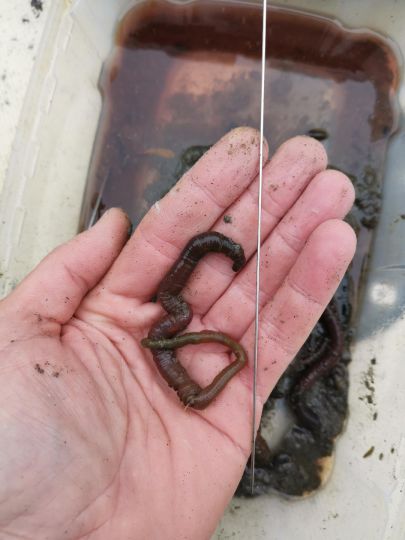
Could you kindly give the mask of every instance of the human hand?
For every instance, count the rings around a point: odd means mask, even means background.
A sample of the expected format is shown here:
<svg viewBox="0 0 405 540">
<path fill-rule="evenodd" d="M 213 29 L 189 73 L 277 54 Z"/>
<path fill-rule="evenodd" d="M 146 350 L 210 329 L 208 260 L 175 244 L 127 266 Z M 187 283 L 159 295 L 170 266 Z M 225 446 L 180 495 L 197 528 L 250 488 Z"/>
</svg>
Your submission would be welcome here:
<svg viewBox="0 0 405 540">
<path fill-rule="evenodd" d="M 95 226 L 52 252 L 0 305 L 0 538 L 118 540 L 139 538 L 208 539 L 237 486 L 250 452 L 256 244 L 259 137 L 257 131 L 242 127 L 229 133 L 191 168 L 166 197 L 154 205 L 127 243 L 128 220 L 120 210 L 109 210 Z M 326 157 L 322 146 L 311 138 L 299 137 L 286 142 L 264 168 L 259 359 L 257 394 L 258 422 L 262 406 L 281 374 L 304 342 L 336 289 L 355 251 L 355 234 L 342 220 L 355 199 L 350 181 L 338 171 L 325 171 Z M 245 268 L 234 276 L 229 260 L 220 255 L 208 255 L 198 266 L 183 294 L 194 310 L 194 318 L 187 331 L 216 330 L 230 334 L 245 346 L 250 363 L 235 377 L 205 411 L 186 410 L 156 370 L 151 353 L 139 346 L 152 324 L 162 316 L 162 307 L 149 301 L 162 278 L 190 237 L 212 228 L 241 243 L 249 260 Z M 229 362 L 229 354 L 213 344 L 182 348 L 177 354 L 193 378 L 205 385 Z M 231 216 L 231 223 L 224 223 L 224 215 Z"/>
</svg>

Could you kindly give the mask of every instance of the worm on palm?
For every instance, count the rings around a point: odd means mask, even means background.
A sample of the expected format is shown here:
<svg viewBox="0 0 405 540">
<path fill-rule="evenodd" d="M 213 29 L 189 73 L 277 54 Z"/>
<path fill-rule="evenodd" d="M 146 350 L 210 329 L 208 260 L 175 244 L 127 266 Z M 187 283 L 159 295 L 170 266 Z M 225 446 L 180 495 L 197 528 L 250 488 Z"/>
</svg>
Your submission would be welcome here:
<svg viewBox="0 0 405 540">
<path fill-rule="evenodd" d="M 246 262 L 243 248 L 228 237 L 216 232 L 206 232 L 193 237 L 188 243 L 160 284 L 156 297 L 168 314 L 154 324 L 149 332 L 148 337 L 141 342 L 143 346 L 151 349 L 154 360 L 161 375 L 166 381 L 177 393 L 183 404 L 198 409 L 203 409 L 208 406 L 223 389 L 232 377 L 244 367 L 247 361 L 246 354 L 241 345 L 225 334 L 211 331 L 176 335 L 187 327 L 192 318 L 192 309 L 180 294 L 199 261 L 208 253 L 222 253 L 233 261 L 232 269 L 236 272 L 240 270 Z M 177 359 L 175 349 L 190 344 L 206 343 L 211 342 L 221 343 L 227 346 L 234 352 L 236 359 L 222 370 L 207 387 L 203 388 L 190 377 L 185 369 Z"/>
</svg>

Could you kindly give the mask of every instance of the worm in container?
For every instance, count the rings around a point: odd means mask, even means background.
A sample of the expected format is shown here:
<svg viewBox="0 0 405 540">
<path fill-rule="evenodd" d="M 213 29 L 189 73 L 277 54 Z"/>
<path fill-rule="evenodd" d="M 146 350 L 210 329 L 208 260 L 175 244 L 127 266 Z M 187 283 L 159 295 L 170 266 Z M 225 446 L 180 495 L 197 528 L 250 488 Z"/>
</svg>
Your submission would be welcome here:
<svg viewBox="0 0 405 540">
<path fill-rule="evenodd" d="M 323 325 L 330 340 L 329 346 L 321 347 L 320 354 L 314 353 L 314 360 L 300 379 L 293 390 L 293 400 L 296 399 L 305 392 L 320 378 L 328 374 L 339 361 L 342 355 L 344 342 L 343 333 L 333 307 L 330 303 L 322 314 L 320 321 Z"/>
<path fill-rule="evenodd" d="M 142 340 L 141 344 L 152 350 L 153 357 L 159 371 L 170 387 L 176 391 L 183 404 L 198 409 L 203 409 L 209 405 L 234 375 L 246 365 L 247 357 L 243 347 L 226 334 L 210 331 L 177 335 L 187 327 L 193 316 L 190 305 L 181 297 L 181 292 L 199 261 L 208 253 L 222 253 L 233 261 L 232 269 L 236 272 L 240 270 L 246 262 L 243 248 L 228 237 L 216 232 L 206 232 L 193 237 L 188 243 L 160 284 L 157 293 L 157 298 L 167 313 L 163 318 L 153 325 L 146 339 Z M 229 347 L 235 355 L 235 360 L 221 371 L 207 387 L 203 388 L 192 379 L 177 358 L 175 350 L 180 347 L 190 344 L 208 343 L 213 342 L 224 344 Z"/>
</svg>

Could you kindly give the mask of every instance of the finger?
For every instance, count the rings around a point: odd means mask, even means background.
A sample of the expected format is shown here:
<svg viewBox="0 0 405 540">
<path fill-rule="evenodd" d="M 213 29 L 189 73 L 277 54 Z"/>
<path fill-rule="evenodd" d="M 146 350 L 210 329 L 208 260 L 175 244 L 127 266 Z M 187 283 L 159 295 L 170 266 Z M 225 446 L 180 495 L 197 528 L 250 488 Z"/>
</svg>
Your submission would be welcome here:
<svg viewBox="0 0 405 540">
<path fill-rule="evenodd" d="M 264 403 L 279 378 L 304 343 L 335 292 L 355 252 L 356 240 L 354 232 L 348 224 L 339 220 L 331 220 L 320 225 L 313 233 L 284 282 L 271 301 L 260 310 L 258 386 L 258 394 Z M 248 351 L 253 350 L 254 336 L 254 324 L 253 322 L 241 340 Z M 248 370 L 241 374 L 247 385 L 251 385 L 252 377 Z M 253 357 L 249 357 L 249 364 L 252 368 Z"/>
<path fill-rule="evenodd" d="M 274 296 L 271 302 L 266 303 L 260 312 L 260 317 L 257 396 L 259 404 L 263 404 L 288 364 L 292 360 L 307 338 L 335 292 L 355 252 L 356 242 L 355 234 L 349 225 L 339 220 L 330 220 L 322 224 L 313 232 L 282 285 Z M 242 410 L 248 411 L 251 403 L 253 355 L 255 330 L 253 322 L 239 341 L 248 353 L 248 364 L 217 398 L 207 411 L 207 416 L 215 415 L 220 409 L 227 426 L 237 431 L 241 421 L 235 421 L 234 403 L 243 403 Z M 210 382 L 216 374 L 229 363 L 228 355 L 218 354 L 217 346 L 202 345 L 196 351 L 186 347 L 178 351 L 178 356 L 192 378 L 204 386 Z M 193 322 L 191 330 L 199 331 L 198 321 Z M 234 310 L 243 311 L 243 306 L 234 306 Z M 237 337 L 230 331 L 232 338 Z"/>
<path fill-rule="evenodd" d="M 259 164 L 259 133 L 251 128 L 239 128 L 230 132 L 215 145 L 189 170 L 169 193 L 151 209 L 138 227 L 108 275 L 104 284 L 113 293 L 145 300 L 150 298 L 163 276 L 173 263 L 188 240 L 196 234 L 210 229 L 217 219 L 230 204 L 241 195 L 257 175 Z M 267 159 L 267 145 L 264 150 Z"/>
<path fill-rule="evenodd" d="M 281 219 L 295 203 L 314 176 L 326 168 L 327 158 L 323 146 L 313 138 L 300 136 L 289 140 L 280 147 L 263 170 L 263 183 L 261 233 L 262 239 L 266 238 L 277 225 Z M 239 199 L 224 212 L 214 226 L 214 230 L 223 233 L 242 245 L 247 259 L 256 251 L 257 241 L 256 232 L 257 228 L 259 179 L 257 177 Z M 203 259 L 184 291 L 185 298 L 193 307 L 195 313 L 205 313 L 227 288 L 235 277 L 227 260 L 217 255 L 211 255 Z M 226 214 L 227 222 L 223 221 Z"/>
<path fill-rule="evenodd" d="M 21 320 L 21 328 L 15 332 L 25 333 L 27 325 L 33 326 L 51 324 L 49 330 L 59 331 L 58 327 L 71 318 L 85 295 L 96 285 L 110 267 L 122 248 L 128 237 L 129 221 L 125 213 L 117 209 L 110 209 L 91 229 L 80 234 L 65 244 L 58 247 L 39 264 L 3 302 L 3 312 L 5 317 L 10 309 L 13 314 L 17 314 Z"/>
<path fill-rule="evenodd" d="M 266 303 L 280 286 L 291 269 L 309 237 L 318 226 L 327 220 L 343 218 L 354 204 L 354 190 L 351 182 L 345 175 L 336 171 L 323 171 L 316 176 L 296 203 L 280 222 L 262 246 L 261 250 L 260 287 L 260 305 Z M 256 258 L 253 258 L 203 318 L 204 326 L 211 328 L 215 328 L 222 332 L 229 333 L 236 337 L 240 337 L 250 325 L 254 317 L 256 296 Z"/>
</svg>

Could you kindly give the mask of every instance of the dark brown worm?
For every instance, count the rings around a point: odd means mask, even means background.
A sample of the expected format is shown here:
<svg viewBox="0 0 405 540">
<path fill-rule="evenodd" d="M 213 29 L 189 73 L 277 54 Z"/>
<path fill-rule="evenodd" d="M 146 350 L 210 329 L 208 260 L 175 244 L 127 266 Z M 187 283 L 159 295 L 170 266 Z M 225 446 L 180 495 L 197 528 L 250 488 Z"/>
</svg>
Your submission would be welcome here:
<svg viewBox="0 0 405 540">
<path fill-rule="evenodd" d="M 302 423 L 307 427 L 319 426 L 310 414 L 306 407 L 302 408 L 301 398 L 305 392 L 309 390 L 317 380 L 329 374 L 332 369 L 339 361 L 343 353 L 344 339 L 342 330 L 337 316 L 335 310 L 335 303 L 333 299 L 320 318 L 320 322 L 325 329 L 326 335 L 318 350 L 309 356 L 307 361 L 309 365 L 292 389 L 290 396 L 290 401 L 296 414 Z M 255 455 L 257 466 L 267 467 L 271 460 L 271 452 L 266 441 L 261 434 L 259 429 L 256 439 L 256 451 Z"/>
<path fill-rule="evenodd" d="M 328 138 L 329 136 L 327 131 L 321 128 L 313 128 L 308 131 L 307 131 L 306 135 L 316 139 L 316 140 L 321 141 L 322 141 Z"/>
<path fill-rule="evenodd" d="M 323 354 L 319 358 L 317 353 L 314 353 L 316 359 L 300 379 L 293 389 L 292 394 L 293 400 L 297 399 L 305 392 L 320 378 L 328 374 L 331 370 L 339 361 L 342 355 L 344 342 L 342 330 L 333 307 L 330 303 L 321 317 L 320 321 L 326 330 L 326 334 L 330 341 L 328 346 Z"/>
<path fill-rule="evenodd" d="M 236 272 L 242 268 L 246 261 L 242 247 L 227 237 L 217 232 L 208 232 L 196 236 L 190 240 L 179 257 L 173 265 L 162 281 L 158 289 L 157 298 L 168 314 L 155 324 L 151 329 L 148 335 L 148 339 L 142 341 L 143 346 L 151 348 L 154 359 L 159 371 L 170 387 L 176 391 L 180 399 L 185 405 L 198 409 L 203 409 L 208 406 L 229 381 L 246 363 L 246 356 L 242 348 L 228 336 L 215 332 L 204 332 L 185 335 L 175 338 L 176 334 L 184 330 L 190 322 L 193 314 L 190 305 L 184 300 L 180 294 L 197 264 L 206 254 L 214 252 L 224 254 L 233 260 L 232 269 Z M 203 389 L 194 381 L 190 377 L 185 369 L 177 359 L 174 349 L 190 343 L 203 343 L 208 341 L 220 342 L 228 346 L 235 352 L 237 359 L 231 364 L 222 370 L 207 387 Z M 163 340 L 170 340 L 170 348 L 165 342 L 165 347 L 154 348 L 157 343 L 163 344 Z M 185 340 L 181 346 L 181 339 Z"/>
<path fill-rule="evenodd" d="M 214 342 L 225 345 L 231 349 L 235 355 L 236 360 L 221 371 L 208 386 L 200 390 L 199 394 L 193 398 L 187 405 L 201 409 L 208 405 L 219 393 L 223 389 L 233 376 L 237 374 L 246 364 L 247 360 L 247 354 L 243 347 L 226 334 L 212 331 L 201 331 L 203 332 L 188 333 L 169 339 L 152 340 L 148 338 L 141 341 L 142 345 L 153 350 L 158 349 L 176 349 L 191 344 L 196 344 Z"/>
</svg>

